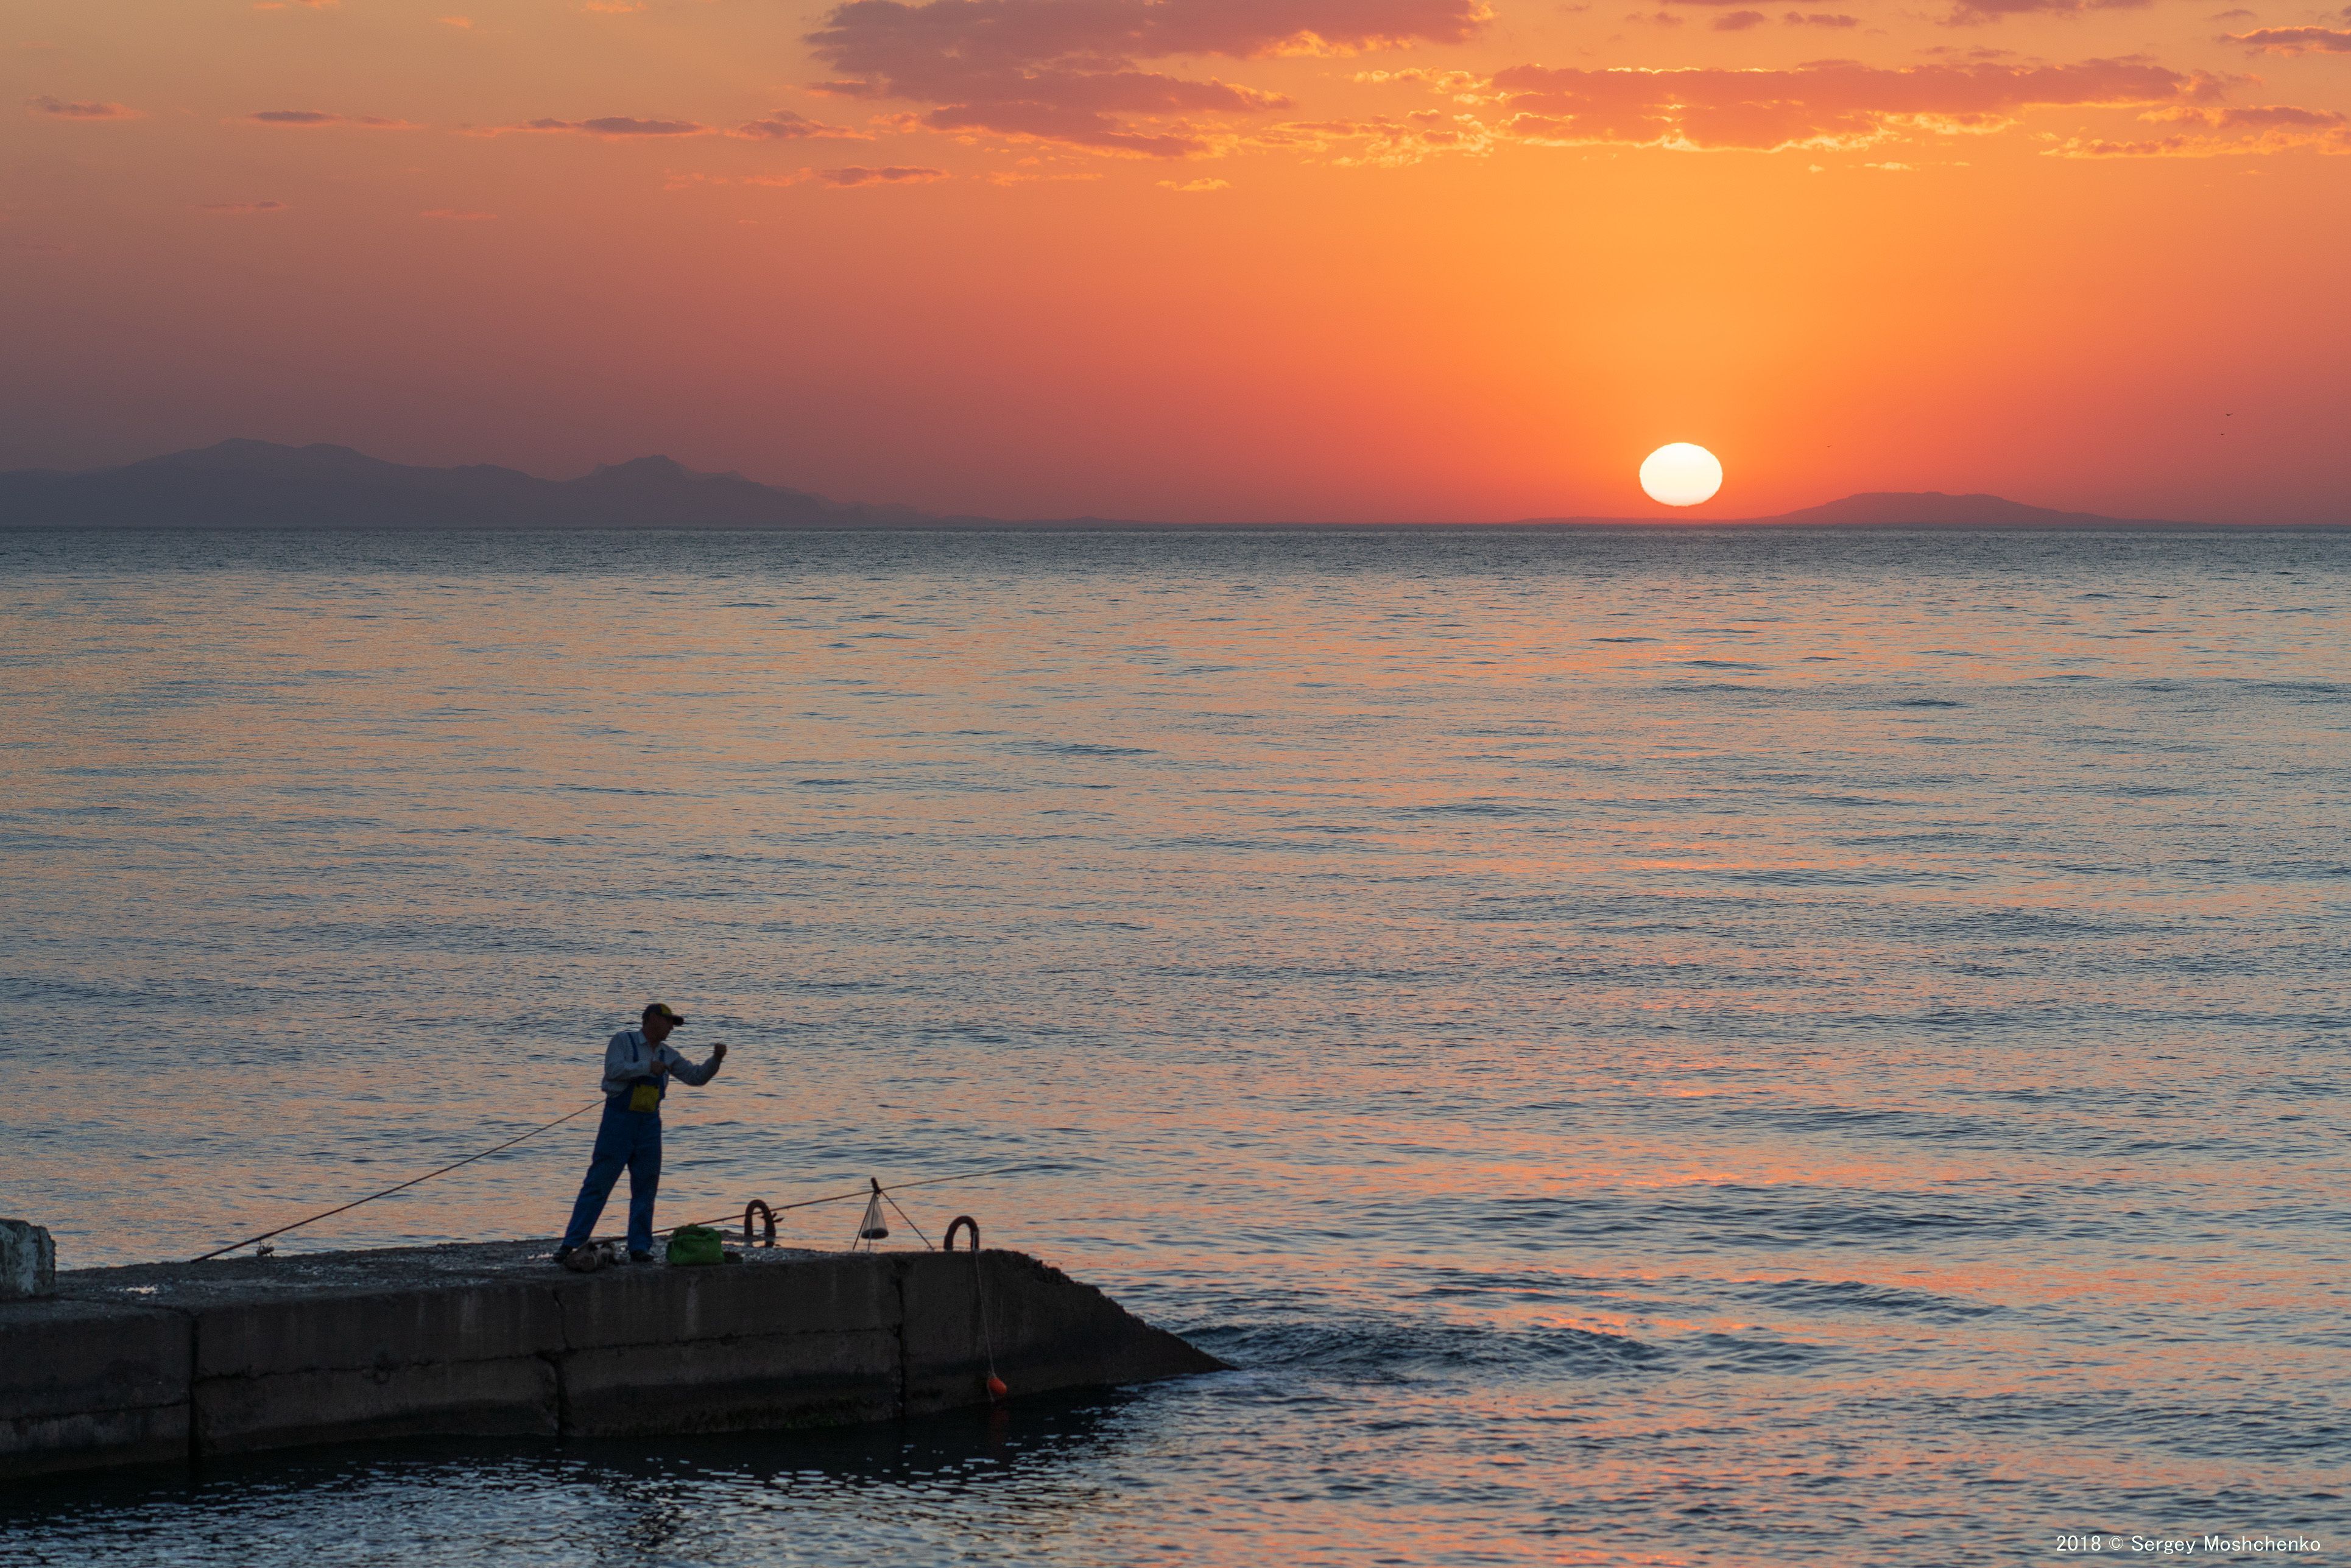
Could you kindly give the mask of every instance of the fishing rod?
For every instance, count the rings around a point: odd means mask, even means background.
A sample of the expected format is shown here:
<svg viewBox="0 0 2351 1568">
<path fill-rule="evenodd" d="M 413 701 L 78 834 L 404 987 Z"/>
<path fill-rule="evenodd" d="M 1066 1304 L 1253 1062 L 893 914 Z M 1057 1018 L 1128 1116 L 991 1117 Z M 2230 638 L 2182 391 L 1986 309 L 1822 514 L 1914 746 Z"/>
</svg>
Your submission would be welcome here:
<svg viewBox="0 0 2351 1568">
<path fill-rule="evenodd" d="M 601 1099 L 485 1150 L 394 1186 L 219 1248 L 195 1258 L 193 1262 L 206 1261 L 398 1193 L 505 1150 L 599 1108 L 604 1103 Z M 1021 1165 L 884 1186 L 870 1182 L 867 1187 L 773 1207 L 769 1212 L 781 1212 L 867 1196 L 872 1190 L 890 1192 L 959 1180 L 976 1180 L 1042 1166 L 1050 1162 L 1030 1162 Z M 655 1233 L 666 1235 L 684 1227 L 673 1225 Z M 712 1225 L 718 1220 L 688 1222 Z M 717 1219 L 733 1218 L 731 1213 Z"/>
<path fill-rule="evenodd" d="M 601 1099 L 490 1148 L 386 1189 L 220 1248 L 190 1260 L 202 1262 L 275 1237 L 392 1195 L 496 1154 L 600 1107 L 603 1103 Z"/>
</svg>

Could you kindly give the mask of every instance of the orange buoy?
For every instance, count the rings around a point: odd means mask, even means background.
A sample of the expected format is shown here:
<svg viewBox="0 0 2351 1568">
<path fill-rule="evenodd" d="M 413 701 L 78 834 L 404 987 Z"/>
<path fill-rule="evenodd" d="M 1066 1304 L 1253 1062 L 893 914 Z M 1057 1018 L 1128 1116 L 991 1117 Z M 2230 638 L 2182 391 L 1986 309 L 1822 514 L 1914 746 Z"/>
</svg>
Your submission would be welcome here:
<svg viewBox="0 0 2351 1568">
<path fill-rule="evenodd" d="M 998 1403 L 1003 1402 L 1008 1396 L 1008 1385 L 998 1376 L 992 1374 L 986 1379 L 986 1387 L 992 1400 Z"/>
</svg>

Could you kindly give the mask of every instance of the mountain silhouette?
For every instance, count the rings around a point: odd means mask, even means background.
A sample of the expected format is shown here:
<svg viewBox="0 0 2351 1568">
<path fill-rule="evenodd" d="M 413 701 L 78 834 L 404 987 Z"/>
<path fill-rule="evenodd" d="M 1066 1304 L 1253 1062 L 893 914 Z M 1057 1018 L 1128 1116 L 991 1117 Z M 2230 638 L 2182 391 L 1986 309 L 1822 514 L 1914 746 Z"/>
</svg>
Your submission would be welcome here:
<svg viewBox="0 0 2351 1568">
<path fill-rule="evenodd" d="M 1018 522 L 835 501 L 815 494 L 761 484 L 737 474 L 697 473 L 662 455 L 600 466 L 578 479 L 549 480 L 495 465 L 429 467 L 390 463 L 338 444 L 287 445 L 234 438 L 203 448 L 78 474 L 31 469 L 0 474 L 0 528 L 159 528 L 369 530 L 419 528 L 536 529 L 635 528 L 779 529 L 1157 527 L 1162 525 L 1092 517 Z M 1528 518 L 1514 526 L 1586 527 L 1656 525 L 2043 529 L 2174 528 L 2203 526 L 2043 509 L 1986 495 L 1954 496 L 1928 492 L 1864 494 L 1772 517 L 1734 518 L 1708 516 Z"/>
<path fill-rule="evenodd" d="M 492 465 L 436 468 L 393 464 L 337 444 L 288 445 L 231 439 L 212 446 L 85 473 L 27 471 L 0 474 L 0 527 L 329 528 L 825 528 L 926 526 L 935 520 L 910 508 L 842 504 L 808 493 L 761 485 L 737 474 L 698 474 L 663 455 L 604 465 L 580 478 L 556 482 Z"/>
<path fill-rule="evenodd" d="M 2147 519 L 2118 519 L 2095 514 L 2043 509 L 1985 494 L 1956 495 L 1931 492 L 1862 492 L 1830 503 L 1781 514 L 1768 520 L 1782 526 L 2029 528 L 2043 529 L 2192 527 L 2197 525 Z"/>
<path fill-rule="evenodd" d="M 1529 524 L 1604 526 L 1630 524 L 1694 527 L 1738 526 L 1768 528 L 2026 530 L 2193 529 L 2222 526 L 2174 520 L 2126 518 L 2038 507 L 1986 494 L 1954 495 L 1931 491 L 1859 493 L 1820 505 L 1770 516 L 1730 517 L 1688 514 L 1656 514 L 1636 518 L 1530 518 Z"/>
</svg>

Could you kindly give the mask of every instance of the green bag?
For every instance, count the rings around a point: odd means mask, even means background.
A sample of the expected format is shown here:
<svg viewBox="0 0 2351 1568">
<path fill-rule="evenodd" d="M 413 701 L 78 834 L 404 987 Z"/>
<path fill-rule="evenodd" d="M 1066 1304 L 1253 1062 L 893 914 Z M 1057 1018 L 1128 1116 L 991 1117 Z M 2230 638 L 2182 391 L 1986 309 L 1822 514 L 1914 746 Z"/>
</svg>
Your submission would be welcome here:
<svg viewBox="0 0 2351 1568">
<path fill-rule="evenodd" d="M 724 1261 L 722 1232 L 707 1227 L 689 1225 L 679 1228 L 671 1234 L 666 1251 L 666 1261 L 672 1265 L 717 1265 Z"/>
</svg>

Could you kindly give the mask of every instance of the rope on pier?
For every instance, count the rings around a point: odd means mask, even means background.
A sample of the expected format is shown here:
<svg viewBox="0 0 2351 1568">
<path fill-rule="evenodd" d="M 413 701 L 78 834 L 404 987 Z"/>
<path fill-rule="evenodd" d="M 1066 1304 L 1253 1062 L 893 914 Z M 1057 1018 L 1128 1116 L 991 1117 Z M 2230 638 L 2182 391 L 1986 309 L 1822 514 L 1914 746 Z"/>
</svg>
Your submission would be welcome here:
<svg viewBox="0 0 2351 1568">
<path fill-rule="evenodd" d="M 970 1252 L 973 1260 L 975 1293 L 980 1344 L 985 1357 L 987 1371 L 984 1385 L 992 1401 L 1000 1404 L 1007 1398 L 1009 1390 L 998 1375 L 993 1359 L 992 1338 L 987 1310 L 984 1277 L 980 1263 L 980 1232 L 976 1218 L 959 1215 L 949 1223 L 943 1249 L 950 1253 L 956 1251 L 955 1239 L 959 1231 L 967 1229 L 971 1241 Z"/>
<path fill-rule="evenodd" d="M 881 1189 L 883 1199 L 889 1206 L 924 1242 L 926 1249 L 936 1249 L 935 1246 L 889 1194 L 887 1189 Z"/>
<path fill-rule="evenodd" d="M 983 1170 L 891 1184 L 869 1181 L 868 1186 L 790 1203 L 759 1206 L 771 1216 L 788 1211 L 854 1198 L 870 1197 L 875 1189 L 883 1194 L 959 1181 L 975 1181 L 1024 1171 L 1050 1168 L 1050 1162 L 1034 1161 Z M 716 1226 L 737 1217 L 732 1212 L 687 1224 Z M 665 1235 L 686 1225 L 656 1228 L 654 1235 Z M 889 1206 L 904 1216 L 893 1198 Z M 925 1237 L 925 1244 L 936 1248 Z"/>
</svg>

